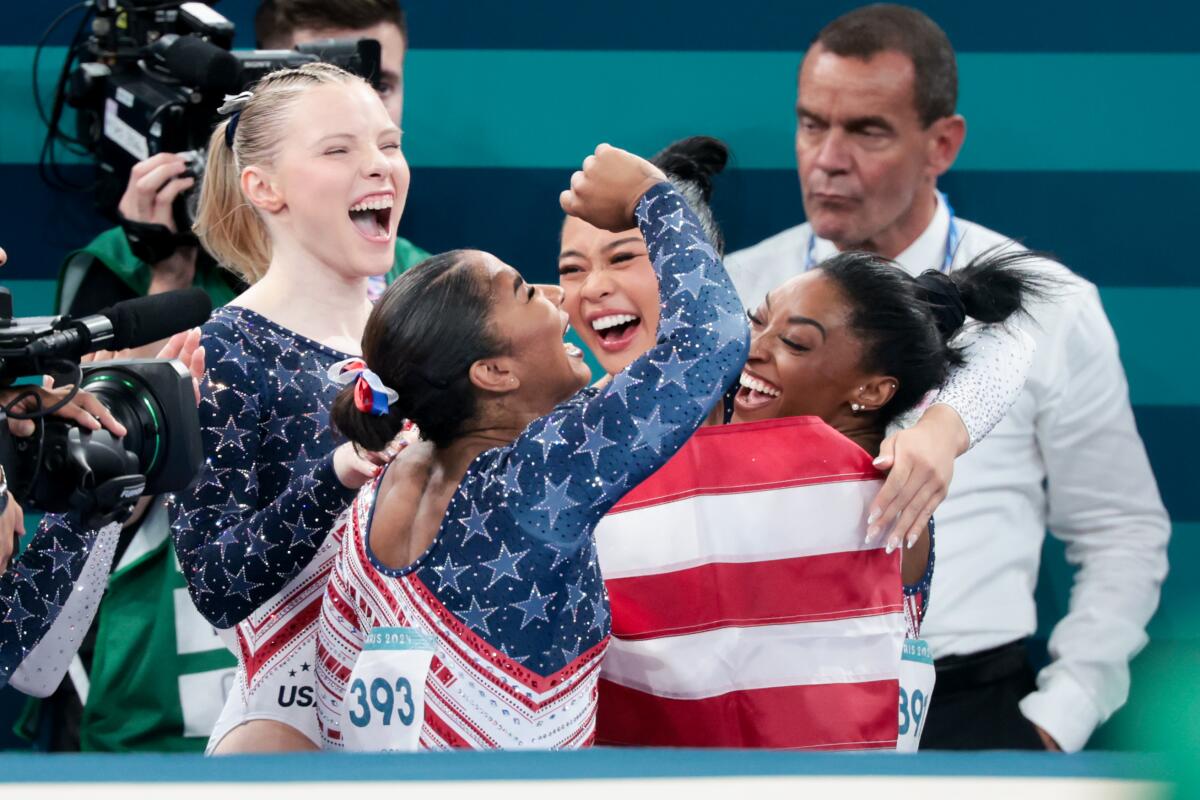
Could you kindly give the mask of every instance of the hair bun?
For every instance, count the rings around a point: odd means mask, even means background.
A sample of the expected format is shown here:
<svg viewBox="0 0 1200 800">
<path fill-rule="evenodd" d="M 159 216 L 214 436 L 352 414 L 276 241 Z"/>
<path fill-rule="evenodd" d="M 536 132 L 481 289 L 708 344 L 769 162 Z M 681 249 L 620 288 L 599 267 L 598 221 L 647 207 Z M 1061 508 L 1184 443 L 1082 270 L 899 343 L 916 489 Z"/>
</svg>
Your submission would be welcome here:
<svg viewBox="0 0 1200 800">
<path fill-rule="evenodd" d="M 915 279 L 919 297 L 928 305 L 933 314 L 938 328 L 944 339 L 948 340 L 961 329 L 967 317 L 966 306 L 958 286 L 948 275 L 936 270 L 927 270 Z"/>
<path fill-rule="evenodd" d="M 697 184 L 706 203 L 711 199 L 713 184 L 712 177 L 723 170 L 728 162 L 729 148 L 723 141 L 707 136 L 693 136 L 675 142 L 665 148 L 652 158 L 651 162 L 665 172 L 682 180 Z"/>
</svg>

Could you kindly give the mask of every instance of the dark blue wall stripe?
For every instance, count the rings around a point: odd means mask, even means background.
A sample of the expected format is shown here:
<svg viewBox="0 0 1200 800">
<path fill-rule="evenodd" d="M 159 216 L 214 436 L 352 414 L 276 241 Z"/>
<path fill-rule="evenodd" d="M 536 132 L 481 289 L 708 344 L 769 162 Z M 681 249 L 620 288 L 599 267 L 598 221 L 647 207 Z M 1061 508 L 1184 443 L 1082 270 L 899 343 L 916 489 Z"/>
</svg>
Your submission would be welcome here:
<svg viewBox="0 0 1200 800">
<path fill-rule="evenodd" d="M 961 172 L 948 175 L 942 183 L 958 213 L 1038 248 L 1052 251 L 1078 272 L 1102 287 L 1200 287 L 1200 273 L 1191 257 L 1181 253 L 1180 241 L 1200 217 L 1200 201 L 1195 173 Z M 562 218 L 557 199 L 571 172 L 564 169 L 479 169 L 415 168 L 401 232 L 433 252 L 466 246 L 489 250 L 540 281 L 554 277 L 558 232 Z M 0 165 L 0 185 L 17 189 L 0 193 L 0 245 L 9 250 L 10 264 L 3 269 L 5 279 L 53 278 L 64 253 L 83 244 L 107 225 L 92 209 L 90 197 L 53 192 L 38 179 L 35 165 Z M 745 247 L 804 219 L 796 175 L 791 170 L 734 170 L 719 178 L 714 202 L 731 250 Z M 86 181 L 89 167 L 67 168 L 74 180 Z"/>
<path fill-rule="evenodd" d="M 1146 446 L 1164 503 L 1174 522 L 1200 522 L 1200 494 L 1197 490 L 1196 471 L 1189 458 L 1195 449 L 1196 431 L 1200 430 L 1200 406 L 1135 406 L 1134 410 L 1139 432 Z M 1189 569 L 1195 568 L 1193 564 L 1180 566 Z M 1114 469 L 1120 470 L 1119 465 L 1114 465 Z"/>
<path fill-rule="evenodd" d="M 854 0 L 828 0 L 819 4 L 792 0 L 745 0 L 737 4 L 688 0 L 582 0 L 566 5 L 559 0 L 518 0 L 504 3 L 473 0 L 406 0 L 413 47 L 446 49 L 641 50 L 802 50 L 821 27 L 840 14 L 863 4 Z M 963 3 L 958 0 L 923 0 L 911 3 L 941 23 L 959 52 L 1200 52 L 1200 10 L 1195 3 L 1162 0 L 1132 6 L 1119 0 L 1061 0 L 1054 2 Z M 8 16 L 0 30 L 0 44 L 33 44 L 56 14 L 70 5 L 69 0 L 53 0 Z M 217 8 L 238 26 L 238 46 L 251 46 L 254 0 L 224 0 Z M 61 35 L 54 43 L 66 43 Z"/>
</svg>

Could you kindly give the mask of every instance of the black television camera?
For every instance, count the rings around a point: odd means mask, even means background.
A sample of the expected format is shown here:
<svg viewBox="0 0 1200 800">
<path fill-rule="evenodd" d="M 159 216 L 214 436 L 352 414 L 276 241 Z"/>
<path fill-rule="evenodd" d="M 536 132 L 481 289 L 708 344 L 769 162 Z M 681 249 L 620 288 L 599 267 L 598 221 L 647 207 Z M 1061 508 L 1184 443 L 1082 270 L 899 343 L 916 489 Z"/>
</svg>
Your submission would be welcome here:
<svg viewBox="0 0 1200 800">
<path fill-rule="evenodd" d="M 374 40 L 327 40 L 300 45 L 296 50 L 231 50 L 235 25 L 206 3 L 156 0 L 91 0 L 62 70 L 48 127 L 48 140 L 42 157 L 53 159 L 55 137 L 79 145 L 94 156 L 97 168 L 96 198 L 101 210 L 114 212 L 124 191 L 132 165 L 159 152 L 183 153 L 199 185 L 205 167 L 207 143 L 224 96 L 240 92 L 271 71 L 317 61 L 329 62 L 361 76 L 377 87 L 380 74 L 380 44 Z M 174 210 L 177 230 L 190 232 L 199 192 L 194 189 L 177 198 Z M 77 129 L 73 138 L 58 130 L 64 101 L 77 110 Z M 91 35 L 82 36 L 87 19 L 91 19 Z"/>
<path fill-rule="evenodd" d="M 140 496 L 182 490 L 192 482 L 204 459 L 191 373 L 180 362 L 151 359 L 101 362 L 80 367 L 80 356 L 101 349 L 120 349 L 147 344 L 203 323 L 212 309 L 208 296 L 196 288 L 125 301 L 95 315 L 74 319 L 62 317 L 13 318 L 11 293 L 0 286 L 0 385 L 20 377 L 53 375 L 58 385 L 70 384 L 93 393 L 128 431 L 121 439 L 106 430 L 90 431 L 50 415 L 54 406 L 19 415 L 11 410 L 23 397 L 19 394 L 4 407 L 3 413 L 37 420 L 38 432 L 27 438 L 13 437 L 0 414 L 0 457 L 13 495 L 22 504 L 41 511 L 67 513 L 89 529 L 128 518 Z"/>
</svg>

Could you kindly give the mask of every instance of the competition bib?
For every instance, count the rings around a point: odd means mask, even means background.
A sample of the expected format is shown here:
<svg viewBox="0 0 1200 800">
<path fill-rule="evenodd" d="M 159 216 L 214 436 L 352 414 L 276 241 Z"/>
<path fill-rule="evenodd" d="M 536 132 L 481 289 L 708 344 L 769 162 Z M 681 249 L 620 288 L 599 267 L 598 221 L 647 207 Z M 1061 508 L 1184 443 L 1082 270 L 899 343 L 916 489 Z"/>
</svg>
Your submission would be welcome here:
<svg viewBox="0 0 1200 800">
<path fill-rule="evenodd" d="M 369 633 L 351 675 L 345 700 L 341 729 L 346 751 L 417 751 L 424 715 L 424 700 L 426 679 L 436 647 L 435 638 L 416 628 L 394 627 L 376 627 Z"/>
<path fill-rule="evenodd" d="M 897 752 L 917 752 L 921 735 L 935 684 L 935 672 L 933 660 L 927 643 L 922 639 L 907 638 L 904 643 L 899 673 L 899 722 L 897 744 Z"/>
</svg>

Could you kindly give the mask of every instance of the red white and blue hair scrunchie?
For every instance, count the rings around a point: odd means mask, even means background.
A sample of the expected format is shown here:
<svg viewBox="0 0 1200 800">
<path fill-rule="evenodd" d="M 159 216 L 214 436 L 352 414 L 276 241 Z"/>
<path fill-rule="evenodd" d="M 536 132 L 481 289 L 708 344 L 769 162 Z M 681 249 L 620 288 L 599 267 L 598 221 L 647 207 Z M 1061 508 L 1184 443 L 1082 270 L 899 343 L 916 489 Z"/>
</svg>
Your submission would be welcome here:
<svg viewBox="0 0 1200 800">
<path fill-rule="evenodd" d="M 360 411 L 375 416 L 386 416 L 389 412 L 389 406 L 399 399 L 396 391 L 384 385 L 380 377 L 368 368 L 362 358 L 347 358 L 330 366 L 328 370 L 328 377 L 334 382 L 344 386 L 354 382 L 354 395 L 356 408 Z"/>
</svg>

